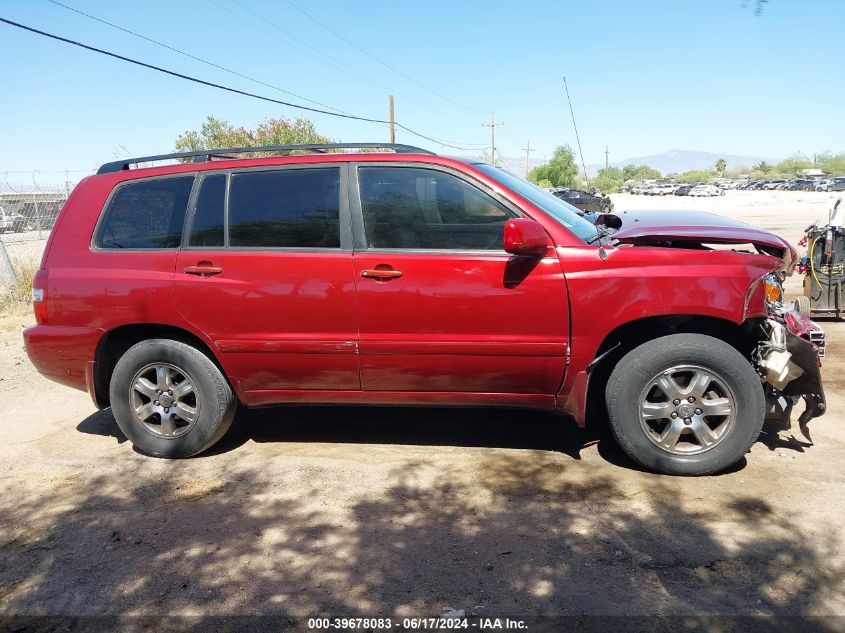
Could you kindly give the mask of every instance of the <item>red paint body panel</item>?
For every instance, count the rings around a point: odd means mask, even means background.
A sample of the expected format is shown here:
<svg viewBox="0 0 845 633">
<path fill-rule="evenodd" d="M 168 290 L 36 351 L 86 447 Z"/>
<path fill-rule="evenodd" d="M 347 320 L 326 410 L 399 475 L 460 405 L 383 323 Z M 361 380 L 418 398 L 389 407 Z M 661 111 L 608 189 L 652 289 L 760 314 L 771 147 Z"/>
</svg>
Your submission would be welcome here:
<svg viewBox="0 0 845 633">
<path fill-rule="evenodd" d="M 365 153 L 241 159 L 166 166 L 104 174 L 85 179 L 75 189 L 57 222 L 41 264 L 47 270 L 48 324 L 25 331 L 27 351 L 40 372 L 73 387 L 92 390 L 95 353 L 101 336 L 119 326 L 149 323 L 178 327 L 202 339 L 215 355 L 244 405 L 281 403 L 502 405 L 564 410 L 583 422 L 588 380 L 587 368 L 606 336 L 621 325 L 646 317 L 683 314 L 709 316 L 738 324 L 765 313 L 760 278 L 784 263 L 775 257 L 715 251 L 630 245 L 656 237 L 738 241 L 790 246 L 773 235 L 720 218 L 704 221 L 673 215 L 673 228 L 658 227 L 656 217 L 623 225 L 619 247 L 587 245 L 542 210 L 464 160 L 430 155 Z M 545 257 L 519 257 L 502 252 L 318 251 L 201 250 L 129 251 L 91 249 L 92 234 L 105 201 L 116 184 L 136 178 L 224 169 L 296 164 L 386 161 L 393 163 L 430 164 L 457 171 L 499 195 L 543 226 L 550 242 Z M 385 281 L 360 274 L 385 264 L 403 274 Z M 223 270 L 211 276 L 186 275 L 184 269 L 204 261 Z"/>
<path fill-rule="evenodd" d="M 185 250 L 178 252 L 173 288 L 174 302 L 179 312 L 194 329 L 204 332 L 217 348 L 230 374 L 230 379 L 240 390 L 259 389 L 359 389 L 360 385 L 357 352 L 357 324 L 351 253 L 334 252 L 228 251 Z M 205 260 L 222 268 L 222 273 L 204 277 L 184 273 L 184 268 Z"/>
<path fill-rule="evenodd" d="M 242 394 L 241 401 L 248 406 L 262 406 L 283 403 L 307 404 L 388 405 L 484 406 L 496 406 L 534 409 L 550 411 L 555 409 L 555 399 L 553 395 L 543 394 L 482 393 L 449 391 L 439 392 L 352 391 L 249 391 Z"/>
<path fill-rule="evenodd" d="M 563 375 L 569 335 L 568 299 L 559 261 L 551 251 L 546 258 L 522 258 L 496 253 L 470 254 L 448 253 L 363 252 L 354 254 L 357 290 L 362 387 L 366 390 L 411 391 L 453 391 L 535 393 L 555 393 Z M 404 276 L 384 282 L 362 277 L 361 272 L 384 264 L 402 272 Z"/>
<path fill-rule="evenodd" d="M 685 211 L 626 211 L 618 214 L 622 221 L 622 226 L 613 236 L 615 240 L 625 243 L 636 244 L 659 240 L 668 240 L 674 242 L 696 241 L 705 243 L 746 244 L 768 247 L 777 251 L 777 255 L 783 259 L 785 267 L 791 272 L 798 260 L 798 255 L 794 248 L 785 240 L 776 235 L 739 221 L 712 213 Z"/>
<path fill-rule="evenodd" d="M 24 338 L 25 348 L 32 364 L 45 377 L 70 387 L 81 390 L 88 390 L 88 381 L 89 377 L 87 369 L 88 359 L 93 359 L 97 344 L 104 331 L 97 328 L 74 327 L 43 325 L 36 325 L 24 330 Z"/>
</svg>

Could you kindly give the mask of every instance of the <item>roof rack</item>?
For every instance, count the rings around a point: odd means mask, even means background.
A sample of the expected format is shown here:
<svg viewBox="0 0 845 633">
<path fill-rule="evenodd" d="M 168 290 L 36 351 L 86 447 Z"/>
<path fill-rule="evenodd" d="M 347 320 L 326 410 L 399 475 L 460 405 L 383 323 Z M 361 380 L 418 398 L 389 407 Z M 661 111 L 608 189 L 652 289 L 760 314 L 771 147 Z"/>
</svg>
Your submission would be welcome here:
<svg viewBox="0 0 845 633">
<path fill-rule="evenodd" d="M 97 174 L 111 173 L 130 169 L 130 165 L 142 163 L 174 159 L 193 158 L 195 163 L 208 162 L 214 159 L 222 159 L 233 158 L 231 154 L 236 154 L 260 152 L 281 152 L 308 151 L 322 153 L 338 149 L 381 149 L 390 150 L 396 153 L 411 153 L 434 154 L 433 152 L 409 145 L 389 143 L 330 143 L 322 144 L 278 145 L 226 148 L 181 152 L 125 159 L 103 164 L 98 170 Z"/>
</svg>

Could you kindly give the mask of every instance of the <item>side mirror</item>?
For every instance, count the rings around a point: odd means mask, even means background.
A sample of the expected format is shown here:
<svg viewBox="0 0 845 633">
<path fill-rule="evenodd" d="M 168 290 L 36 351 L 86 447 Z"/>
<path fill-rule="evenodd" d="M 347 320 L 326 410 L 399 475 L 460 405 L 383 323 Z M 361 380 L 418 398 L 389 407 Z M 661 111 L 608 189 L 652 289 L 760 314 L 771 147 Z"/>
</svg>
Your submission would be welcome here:
<svg viewBox="0 0 845 633">
<path fill-rule="evenodd" d="M 533 220 L 525 218 L 517 218 L 506 221 L 504 232 L 504 251 L 516 255 L 522 255 L 539 257 L 545 255 L 549 242 L 547 234 L 541 224 Z"/>
<path fill-rule="evenodd" d="M 612 213 L 601 213 L 596 217 L 595 224 L 605 226 L 610 229 L 619 229 L 622 225 L 622 221 L 620 217 Z"/>
</svg>

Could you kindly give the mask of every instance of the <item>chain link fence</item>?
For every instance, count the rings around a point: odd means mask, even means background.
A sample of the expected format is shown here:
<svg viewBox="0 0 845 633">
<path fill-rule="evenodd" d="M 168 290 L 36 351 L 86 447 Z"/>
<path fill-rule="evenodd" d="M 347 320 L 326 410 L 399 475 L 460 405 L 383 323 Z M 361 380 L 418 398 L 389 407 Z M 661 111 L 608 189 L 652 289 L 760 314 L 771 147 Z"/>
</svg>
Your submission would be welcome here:
<svg viewBox="0 0 845 633">
<path fill-rule="evenodd" d="M 38 267 L 51 230 L 62 207 L 68 196 L 71 186 L 40 188 L 29 190 L 0 189 L 0 288 L 15 290 L 29 284 L 32 274 Z"/>
</svg>

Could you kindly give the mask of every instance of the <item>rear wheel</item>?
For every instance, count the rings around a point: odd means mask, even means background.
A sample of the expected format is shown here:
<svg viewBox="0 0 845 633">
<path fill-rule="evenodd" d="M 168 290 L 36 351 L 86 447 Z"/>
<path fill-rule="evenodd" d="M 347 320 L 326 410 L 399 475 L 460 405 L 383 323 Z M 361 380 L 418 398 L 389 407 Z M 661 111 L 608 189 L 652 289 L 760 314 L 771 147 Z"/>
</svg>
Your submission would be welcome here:
<svg viewBox="0 0 845 633">
<path fill-rule="evenodd" d="M 735 349 L 719 339 L 698 334 L 676 334 L 649 341 L 626 354 L 615 367 L 605 388 L 611 429 L 621 448 L 633 459 L 649 469 L 670 474 L 709 474 L 725 469 L 740 460 L 758 436 L 762 427 L 765 410 L 764 396 L 760 379 L 748 361 Z"/>
<path fill-rule="evenodd" d="M 112 408 L 117 423 L 136 448 L 149 455 L 172 458 L 189 457 L 209 448 L 223 436 L 231 424 L 236 410 L 236 399 L 218 367 L 204 354 L 191 345 L 178 341 L 166 339 L 152 339 L 136 344 L 119 359 L 111 378 L 110 393 Z"/>
</svg>

